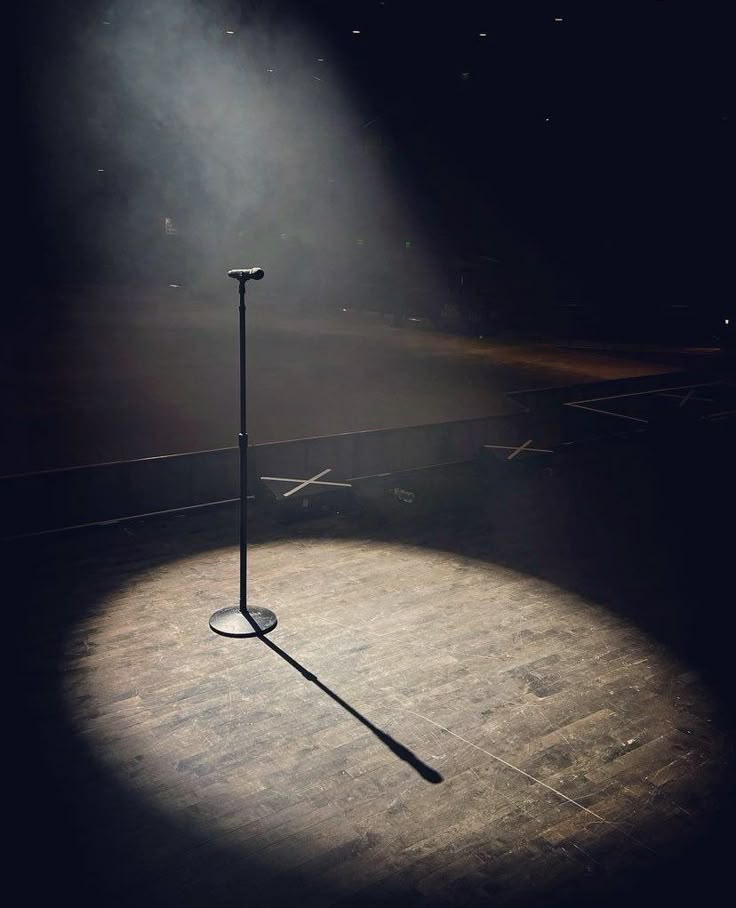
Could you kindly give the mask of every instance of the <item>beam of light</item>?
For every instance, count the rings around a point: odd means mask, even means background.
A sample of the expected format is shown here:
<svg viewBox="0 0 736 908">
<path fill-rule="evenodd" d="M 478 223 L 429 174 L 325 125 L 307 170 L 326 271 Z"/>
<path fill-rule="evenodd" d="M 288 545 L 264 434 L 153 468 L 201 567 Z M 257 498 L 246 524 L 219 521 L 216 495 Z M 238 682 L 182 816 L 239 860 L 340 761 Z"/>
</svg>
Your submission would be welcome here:
<svg viewBox="0 0 736 908">
<path fill-rule="evenodd" d="M 244 256 L 263 263 L 270 277 L 260 296 L 285 303 L 306 296 L 325 303 L 351 292 L 375 301 L 380 283 L 390 280 L 396 298 L 420 276 L 430 295 L 442 293 L 439 260 L 428 249 L 409 266 L 397 256 L 397 243 L 407 229 L 430 230 L 385 157 L 370 149 L 384 147 L 380 124 L 368 143 L 360 127 L 367 121 L 352 90 L 336 70 L 328 82 L 313 71 L 314 61 L 324 64 L 331 54 L 314 58 L 314 48 L 329 39 L 304 20 L 286 22 L 266 5 L 248 20 L 248 49 L 231 40 L 237 29 L 222 22 L 222 12 L 194 0 L 112 0 L 116 28 L 101 41 L 91 29 L 79 35 L 79 55 L 70 69 L 65 91 L 74 96 L 82 113 L 84 139 L 106 147 L 115 164 L 116 183 L 109 190 L 125 198 L 125 208 L 100 213 L 86 239 L 99 261 L 125 262 L 155 277 L 176 281 L 186 274 L 187 286 L 210 289 L 221 286 L 222 275 Z M 154 226 L 166 214 L 177 223 L 177 240 L 164 248 Z M 370 258 L 347 239 L 358 234 L 373 252 Z M 287 246 L 277 243 L 285 233 Z"/>
<path fill-rule="evenodd" d="M 172 563 L 145 564 L 145 573 L 103 599 L 69 633 L 60 665 L 65 705 L 76 734 L 111 776 L 161 813 L 195 824 L 248 850 L 249 832 L 262 817 L 253 795 L 263 790 L 259 772 L 270 790 L 279 791 L 279 829 L 301 855 L 317 858 L 321 847 L 290 807 L 304 798 L 303 779 L 315 780 L 339 813 L 356 809 L 355 765 L 375 766 L 383 781 L 370 792 L 372 817 L 388 817 L 395 834 L 434 819 L 437 807 L 424 785 L 468 773 L 486 781 L 479 819 L 494 800 L 526 810 L 531 796 L 562 816 L 581 847 L 591 848 L 622 832 L 615 809 L 605 799 L 591 800 L 597 786 L 577 777 L 576 765 L 609 767 L 598 736 L 575 731 L 590 722 L 591 696 L 603 718 L 603 741 L 617 760 L 635 751 L 640 773 L 654 792 L 664 783 L 670 800 L 688 802 L 719 782 L 723 737 L 716 723 L 698 740 L 700 770 L 669 773 L 658 761 L 657 746 L 693 715 L 717 716 L 707 690 L 691 672 L 622 616 L 569 591 L 560 596 L 554 584 L 493 563 L 385 540 L 279 539 L 251 547 L 252 596 L 264 603 L 279 601 L 279 634 L 242 645 L 231 640 L 211 640 L 201 628 L 214 599 L 237 593 L 237 548 L 207 550 Z M 579 655 L 567 654 L 561 666 L 542 658 L 534 672 L 520 670 L 514 661 L 517 637 L 548 626 L 550 602 L 554 602 L 555 629 Z M 519 725 L 536 725 L 553 749 L 570 751 L 573 763 L 543 777 L 528 761 L 524 743 L 508 732 Z M 649 789 L 637 796 L 635 820 L 622 831 L 634 843 L 657 849 L 659 833 L 670 842 Z M 371 555 L 381 583 L 390 582 L 393 595 L 366 597 L 365 584 L 355 582 L 354 569 Z M 457 831 L 457 851 L 482 841 L 494 851 L 494 827 L 484 840 L 482 822 Z M 395 608 L 402 577 L 422 598 L 422 607 Z M 499 847 L 522 846 L 527 827 L 508 826 Z M 607 654 L 626 651 L 626 674 L 605 664 Z M 464 593 L 456 610 L 446 608 L 447 591 L 461 582 Z M 555 693 L 555 678 L 567 671 L 580 672 L 576 681 Z M 510 624 L 502 603 L 511 595 L 522 622 Z M 354 834 L 351 822 L 333 827 L 337 842 Z M 675 679 L 683 687 L 690 714 L 672 694 Z M 567 717 L 559 736 L 547 710 Z M 386 866 L 377 860 L 366 877 L 380 879 Z M 284 748 L 264 749 L 262 742 L 284 741 Z M 375 682 L 376 665 L 391 665 Z M 172 709 L 177 719 L 172 728 L 164 718 Z M 463 811 L 474 813 L 472 800 L 463 802 Z M 338 606 L 340 622 L 329 618 Z M 399 798 L 406 810 L 392 810 Z"/>
</svg>

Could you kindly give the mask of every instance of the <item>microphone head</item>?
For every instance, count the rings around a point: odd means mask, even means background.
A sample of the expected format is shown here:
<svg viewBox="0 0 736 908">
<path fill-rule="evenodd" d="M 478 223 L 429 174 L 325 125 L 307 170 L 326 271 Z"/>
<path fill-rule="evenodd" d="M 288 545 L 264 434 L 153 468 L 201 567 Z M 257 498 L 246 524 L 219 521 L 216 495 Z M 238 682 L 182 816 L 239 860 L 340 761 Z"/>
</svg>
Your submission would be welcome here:
<svg viewBox="0 0 736 908">
<path fill-rule="evenodd" d="M 239 268 L 228 270 L 228 276 L 234 279 L 241 280 L 248 280 L 250 279 L 259 280 L 263 278 L 265 273 L 263 269 L 259 267 L 255 267 L 251 268 Z"/>
</svg>

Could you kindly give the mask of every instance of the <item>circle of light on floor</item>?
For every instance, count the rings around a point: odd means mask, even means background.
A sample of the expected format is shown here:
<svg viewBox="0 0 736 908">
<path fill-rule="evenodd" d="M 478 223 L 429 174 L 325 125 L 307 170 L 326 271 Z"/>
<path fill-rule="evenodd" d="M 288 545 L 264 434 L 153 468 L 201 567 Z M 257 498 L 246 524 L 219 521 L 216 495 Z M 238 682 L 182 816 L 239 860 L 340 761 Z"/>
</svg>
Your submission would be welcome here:
<svg viewBox="0 0 736 908">
<path fill-rule="evenodd" d="M 258 639 L 234 640 L 213 635 L 206 622 L 213 609 L 238 600 L 237 549 L 217 549 L 150 570 L 106 600 L 72 632 L 65 649 L 64 694 L 71 720 L 95 755 L 123 785 L 168 816 L 184 816 L 209 851 L 226 847 L 259 857 L 264 887 L 270 876 L 318 866 L 321 884 L 347 897 L 354 892 L 410 884 L 441 895 L 461 880 L 495 895 L 519 885 L 513 855 L 522 849 L 534 886 L 575 874 L 600 851 L 629 865 L 686 838 L 693 825 L 692 802 L 720 773 L 722 740 L 716 731 L 716 709 L 701 681 L 657 642 L 611 612 L 540 579 L 503 567 L 428 549 L 364 540 L 298 539 L 253 546 L 250 552 L 250 600 L 276 611 L 275 649 Z M 392 741 L 442 778 L 434 786 L 390 745 Z"/>
</svg>

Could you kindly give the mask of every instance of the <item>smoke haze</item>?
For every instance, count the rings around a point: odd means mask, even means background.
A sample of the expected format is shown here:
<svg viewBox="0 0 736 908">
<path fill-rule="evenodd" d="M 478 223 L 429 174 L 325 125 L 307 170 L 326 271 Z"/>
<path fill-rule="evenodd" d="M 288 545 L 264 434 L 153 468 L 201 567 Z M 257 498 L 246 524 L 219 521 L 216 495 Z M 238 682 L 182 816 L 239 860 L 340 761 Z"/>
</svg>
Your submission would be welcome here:
<svg viewBox="0 0 736 908">
<path fill-rule="evenodd" d="M 368 106 L 348 88 L 326 38 L 277 7 L 244 14 L 237 4 L 168 0 L 120 0 L 80 24 L 38 95 L 44 98 L 43 143 L 55 156 L 52 215 L 61 231 L 72 230 L 84 268 L 117 281 L 148 279 L 207 287 L 219 286 L 223 272 L 233 266 L 259 264 L 267 270 L 269 293 L 289 302 L 315 303 L 348 292 L 368 297 L 382 292 L 381 279 L 391 275 L 396 293 L 427 281 L 426 249 L 417 251 L 417 225 L 398 190 Z"/>
</svg>

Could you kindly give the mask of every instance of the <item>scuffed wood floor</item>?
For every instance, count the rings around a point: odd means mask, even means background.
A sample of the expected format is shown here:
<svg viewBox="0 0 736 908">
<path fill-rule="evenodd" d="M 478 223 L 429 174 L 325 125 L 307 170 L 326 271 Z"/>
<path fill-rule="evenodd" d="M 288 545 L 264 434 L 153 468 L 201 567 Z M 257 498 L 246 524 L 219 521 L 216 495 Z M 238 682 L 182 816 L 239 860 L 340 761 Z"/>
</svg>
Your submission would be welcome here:
<svg viewBox="0 0 736 908">
<path fill-rule="evenodd" d="M 45 544 L 48 562 L 38 587 L 47 597 L 48 618 L 28 640 L 29 721 L 36 785 L 27 807 L 30 832 L 56 860 L 45 882 L 61 891 L 72 886 L 79 904 L 300 905 L 624 904 L 667 894 L 689 896 L 702 869 L 718 863 L 720 809 L 729 804 L 730 731 L 719 695 L 673 641 L 678 605 L 656 600 L 669 553 L 641 554 L 633 525 L 627 538 L 611 515 L 605 542 L 613 556 L 604 573 L 590 514 L 576 511 L 573 531 L 565 486 L 532 485 L 494 497 L 494 524 L 456 515 L 425 524 L 374 527 L 356 518 L 257 532 L 250 550 L 251 602 L 274 608 L 280 621 L 268 641 L 219 638 L 207 628 L 211 611 L 237 600 L 237 550 L 233 509 L 94 530 Z"/>
</svg>

